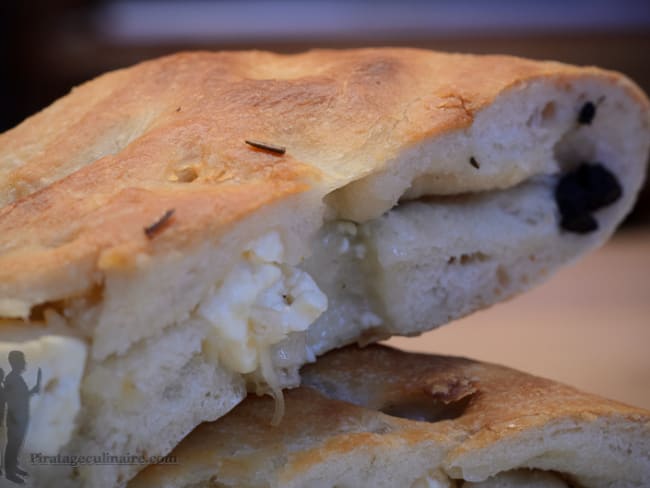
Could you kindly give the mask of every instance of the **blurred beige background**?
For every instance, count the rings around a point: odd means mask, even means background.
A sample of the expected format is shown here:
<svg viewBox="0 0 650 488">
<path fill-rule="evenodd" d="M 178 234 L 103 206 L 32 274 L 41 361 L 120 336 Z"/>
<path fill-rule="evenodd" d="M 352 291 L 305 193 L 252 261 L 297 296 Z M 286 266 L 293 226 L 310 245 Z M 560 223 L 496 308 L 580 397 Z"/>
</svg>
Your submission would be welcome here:
<svg viewBox="0 0 650 488">
<path fill-rule="evenodd" d="M 407 350 L 468 356 L 477 359 L 499 363 L 570 384 L 574 386 L 637 406 L 650 408 L 650 229 L 623 231 L 601 249 L 553 276 L 543 285 L 525 294 L 415 338 L 394 338 L 387 343 Z"/>
</svg>

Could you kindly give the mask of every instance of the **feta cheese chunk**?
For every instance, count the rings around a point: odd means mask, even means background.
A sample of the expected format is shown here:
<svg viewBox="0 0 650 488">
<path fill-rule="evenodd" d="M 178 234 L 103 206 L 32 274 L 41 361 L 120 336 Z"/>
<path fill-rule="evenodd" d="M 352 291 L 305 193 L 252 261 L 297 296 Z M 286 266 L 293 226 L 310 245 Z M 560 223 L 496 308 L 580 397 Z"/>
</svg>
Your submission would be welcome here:
<svg viewBox="0 0 650 488">
<path fill-rule="evenodd" d="M 213 326 L 213 332 L 207 340 L 206 349 L 228 368 L 239 373 L 251 373 L 260 366 L 261 356 L 269 347 L 282 341 L 292 332 L 305 330 L 327 309 L 327 299 L 308 273 L 284 263 L 284 247 L 278 232 L 270 232 L 249 244 L 244 250 L 241 260 L 214 289 L 210 296 L 199 306 L 199 314 Z"/>
</svg>

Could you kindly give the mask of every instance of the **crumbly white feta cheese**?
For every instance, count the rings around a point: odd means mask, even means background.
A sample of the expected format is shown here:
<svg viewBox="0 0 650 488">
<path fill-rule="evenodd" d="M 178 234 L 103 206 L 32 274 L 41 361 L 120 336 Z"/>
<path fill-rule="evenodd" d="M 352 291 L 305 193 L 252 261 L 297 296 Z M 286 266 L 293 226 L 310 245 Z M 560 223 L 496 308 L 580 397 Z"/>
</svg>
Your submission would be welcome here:
<svg viewBox="0 0 650 488">
<path fill-rule="evenodd" d="M 327 298 L 307 273 L 295 267 L 284 264 L 284 247 L 278 232 L 271 232 L 250 243 L 244 250 L 242 258 L 216 287 L 210 297 L 201 304 L 198 312 L 215 328 L 208 340 L 208 348 L 227 368 L 240 373 L 251 373 L 260 366 L 262 353 L 272 345 L 280 342 L 292 332 L 305 330 L 327 309 Z"/>
</svg>

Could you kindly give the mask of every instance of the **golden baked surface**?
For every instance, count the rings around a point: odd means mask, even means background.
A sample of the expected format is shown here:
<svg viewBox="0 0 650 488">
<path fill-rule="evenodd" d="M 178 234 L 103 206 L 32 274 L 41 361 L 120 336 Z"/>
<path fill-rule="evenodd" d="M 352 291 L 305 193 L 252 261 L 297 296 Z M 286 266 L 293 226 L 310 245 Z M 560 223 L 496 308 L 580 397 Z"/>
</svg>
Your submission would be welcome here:
<svg viewBox="0 0 650 488">
<path fill-rule="evenodd" d="M 408 353 L 381 346 L 350 347 L 327 354 L 302 370 L 303 387 L 285 392 L 286 414 L 279 427 L 270 426 L 273 399 L 250 396 L 221 420 L 200 425 L 172 452 L 179 464 L 150 466 L 138 475 L 129 487 L 180 486 L 211 478 L 224 486 L 308 486 L 313 473 L 329 473 L 328 486 L 334 485 L 343 459 L 362 473 L 366 455 L 387 461 L 387 466 L 378 461 L 374 469 L 383 473 L 398 472 L 416 457 L 430 458 L 430 469 L 440 468 L 453 478 L 484 478 L 500 472 L 525 467 L 558 471 L 580 480 L 599 479 L 603 487 L 609 482 L 630 482 L 650 476 L 650 412 L 588 394 L 555 382 L 496 365 L 462 358 Z M 585 482 L 584 486 L 601 486 Z"/>
<path fill-rule="evenodd" d="M 590 68 L 583 69 L 552 62 L 538 62 L 508 57 L 446 54 L 412 49 L 371 49 L 342 51 L 315 51 L 289 56 L 260 52 L 222 53 L 182 53 L 109 73 L 85 84 L 0 137 L 0 301 L 4 311 L 15 309 L 14 316 L 25 316 L 33 304 L 83 294 L 100 282 L 106 269 L 131 266 L 136 253 L 155 254 L 181 249 L 208 238 L 215 239 L 255 210 L 299 192 L 317 188 L 320 195 L 379 169 L 397 152 L 423 139 L 470 125 L 474 114 L 506 89 L 524 81 L 549 75 L 567 78 L 592 74 L 622 85 L 643 104 L 648 103 L 637 89 L 619 75 Z M 150 239 L 143 230 L 173 208 L 174 213 L 162 232 Z M 247 138 L 287 147 L 286 155 L 278 155 L 246 145 Z M 451 182 L 459 193 L 464 182 Z"/>
</svg>

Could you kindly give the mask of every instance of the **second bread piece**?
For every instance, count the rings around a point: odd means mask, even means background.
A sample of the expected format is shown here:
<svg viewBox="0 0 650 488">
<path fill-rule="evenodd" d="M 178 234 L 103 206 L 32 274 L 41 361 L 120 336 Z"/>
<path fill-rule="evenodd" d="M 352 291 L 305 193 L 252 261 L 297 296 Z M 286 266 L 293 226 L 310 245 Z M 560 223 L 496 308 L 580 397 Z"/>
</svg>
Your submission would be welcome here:
<svg viewBox="0 0 650 488">
<path fill-rule="evenodd" d="M 205 488 L 214 486 L 248 488 L 360 488 L 364 487 L 459 488 L 643 488 L 650 477 L 650 412 L 581 392 L 561 384 L 496 365 L 455 357 L 406 353 L 378 345 L 361 349 L 353 347 L 331 352 L 301 371 L 305 385 L 286 393 L 287 416 L 277 428 L 269 424 L 274 405 L 270 399 L 250 397 L 219 421 L 200 425 L 170 455 L 177 464 L 150 466 L 134 479 L 128 488 Z"/>
</svg>

